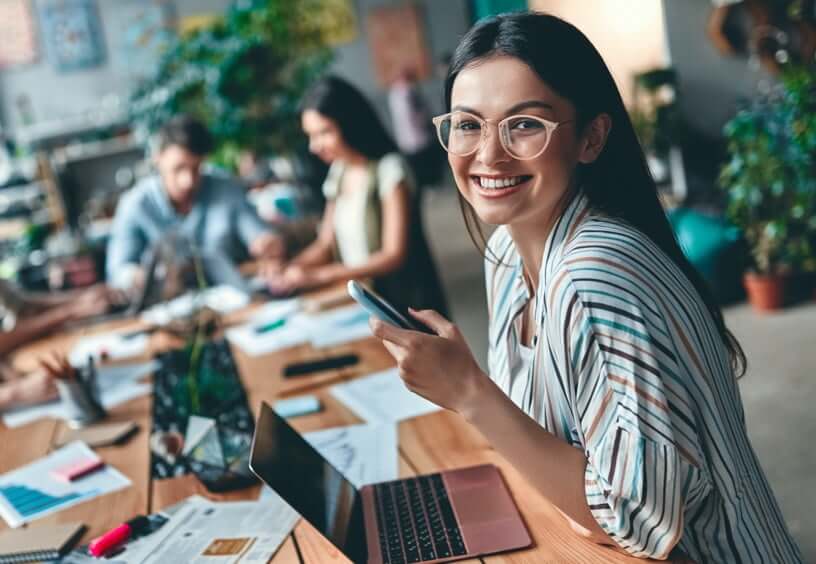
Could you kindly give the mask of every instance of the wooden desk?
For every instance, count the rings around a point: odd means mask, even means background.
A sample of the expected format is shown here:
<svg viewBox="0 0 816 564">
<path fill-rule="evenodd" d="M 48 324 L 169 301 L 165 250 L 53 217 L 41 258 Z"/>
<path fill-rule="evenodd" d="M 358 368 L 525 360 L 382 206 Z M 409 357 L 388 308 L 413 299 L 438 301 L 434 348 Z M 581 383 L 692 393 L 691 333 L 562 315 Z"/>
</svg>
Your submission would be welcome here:
<svg viewBox="0 0 816 564">
<path fill-rule="evenodd" d="M 577 537 L 551 504 L 542 497 L 492 448 L 480 434 L 456 414 L 444 411 L 400 423 L 399 429 L 399 466 L 401 475 L 406 476 L 489 462 L 500 467 L 534 539 L 534 548 L 465 562 L 512 563 L 548 562 L 555 563 L 644 562 Z M 233 351 L 253 412 L 257 413 L 261 401 L 308 391 L 319 396 L 325 406 L 321 413 L 292 419 L 292 423 L 303 432 L 361 421 L 327 393 L 328 385 L 393 366 L 393 360 L 378 341 L 369 339 L 318 352 L 304 346 L 252 359 L 237 349 Z M 115 420 L 136 420 L 140 426 L 139 432 L 124 446 L 96 449 L 101 457 L 124 473 L 134 484 L 130 487 L 70 508 L 40 520 L 53 523 L 80 521 L 89 526 L 82 543 L 137 514 L 151 513 L 196 493 L 217 500 L 255 499 L 259 492 L 259 486 L 223 495 L 209 494 L 193 475 L 164 480 L 152 480 L 150 476 L 148 439 L 150 426 L 151 398 L 141 397 L 113 409 L 110 417 Z M 54 441 L 62 422 L 42 420 L 17 429 L 7 429 L 0 422 L 0 473 L 6 472 L 45 455 L 54 448 Z M 302 563 L 347 562 L 346 558 L 302 519 L 271 561 L 275 564 Z M 358 366 L 317 376 L 284 381 L 281 376 L 282 365 L 296 360 L 353 349 L 362 359 Z M 105 325 L 53 336 L 23 349 L 14 358 L 18 366 L 33 366 L 38 356 L 52 350 L 67 351 L 78 336 L 137 324 L 131 322 Z M 153 352 L 167 347 L 166 338 L 155 334 L 150 346 Z M 0 521 L 0 529 L 7 527 Z"/>
</svg>

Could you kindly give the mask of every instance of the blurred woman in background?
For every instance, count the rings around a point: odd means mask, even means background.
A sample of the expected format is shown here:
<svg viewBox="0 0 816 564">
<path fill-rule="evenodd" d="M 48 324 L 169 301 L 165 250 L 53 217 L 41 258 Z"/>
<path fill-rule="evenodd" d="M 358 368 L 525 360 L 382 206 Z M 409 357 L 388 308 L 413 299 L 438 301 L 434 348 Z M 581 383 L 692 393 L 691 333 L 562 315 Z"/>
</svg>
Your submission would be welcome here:
<svg viewBox="0 0 816 564">
<path fill-rule="evenodd" d="M 322 189 L 327 201 L 316 240 L 287 263 L 266 267 L 266 280 L 274 293 L 286 293 L 350 279 L 373 279 L 375 289 L 398 307 L 417 304 L 443 312 L 447 309 L 441 286 L 423 230 L 420 211 L 417 206 L 415 182 L 408 166 L 370 104 L 354 86 L 339 78 L 330 76 L 317 83 L 304 98 L 301 117 L 303 129 L 309 139 L 309 150 L 331 166 Z"/>
</svg>

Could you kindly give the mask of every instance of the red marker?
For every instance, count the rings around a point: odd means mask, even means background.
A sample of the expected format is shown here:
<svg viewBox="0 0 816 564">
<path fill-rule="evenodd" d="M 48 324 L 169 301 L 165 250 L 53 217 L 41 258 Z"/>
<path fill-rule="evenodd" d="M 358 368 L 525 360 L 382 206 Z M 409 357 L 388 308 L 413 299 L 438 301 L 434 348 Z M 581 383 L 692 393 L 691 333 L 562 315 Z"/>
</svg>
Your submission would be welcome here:
<svg viewBox="0 0 816 564">
<path fill-rule="evenodd" d="M 132 535 L 140 533 L 149 526 L 149 519 L 144 516 L 138 516 L 110 530 L 99 537 L 91 541 L 88 547 L 88 551 L 95 557 L 101 557 L 115 548 L 126 542 Z"/>
</svg>

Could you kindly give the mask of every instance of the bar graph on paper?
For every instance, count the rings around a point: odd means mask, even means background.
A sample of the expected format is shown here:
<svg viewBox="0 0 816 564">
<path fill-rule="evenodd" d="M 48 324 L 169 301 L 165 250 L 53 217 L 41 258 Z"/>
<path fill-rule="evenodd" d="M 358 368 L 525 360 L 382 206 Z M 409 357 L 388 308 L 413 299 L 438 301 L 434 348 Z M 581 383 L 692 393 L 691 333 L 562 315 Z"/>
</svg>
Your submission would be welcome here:
<svg viewBox="0 0 816 564">
<path fill-rule="evenodd" d="M 124 488 L 130 484 L 129 479 L 110 465 L 74 482 L 66 483 L 55 479 L 51 474 L 52 470 L 83 460 L 96 458 L 95 454 L 88 446 L 81 442 L 74 442 L 36 461 L 0 476 L 0 515 L 12 528 L 93 498 Z"/>
<path fill-rule="evenodd" d="M 60 496 L 54 496 L 42 491 L 22 485 L 11 484 L 11 485 L 0 487 L 0 493 L 22 517 L 27 518 L 45 510 L 65 504 L 84 497 L 93 495 L 97 492 L 90 492 L 83 494 L 74 492 Z"/>
</svg>

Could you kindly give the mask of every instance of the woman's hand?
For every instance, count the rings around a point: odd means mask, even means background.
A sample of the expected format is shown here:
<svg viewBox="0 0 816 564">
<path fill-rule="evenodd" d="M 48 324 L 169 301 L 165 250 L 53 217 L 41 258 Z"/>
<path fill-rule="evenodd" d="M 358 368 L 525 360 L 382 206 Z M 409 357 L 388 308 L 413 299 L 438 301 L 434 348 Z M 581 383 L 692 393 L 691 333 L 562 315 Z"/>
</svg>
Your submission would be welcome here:
<svg viewBox="0 0 816 564">
<path fill-rule="evenodd" d="M 75 378 L 75 370 L 64 355 L 53 354 L 50 358 L 40 359 L 40 369 L 19 377 L 8 384 L 13 387 L 12 401 L 16 405 L 30 404 L 53 400 L 57 398 L 56 380 Z"/>
<path fill-rule="evenodd" d="M 267 273 L 265 278 L 270 289 L 273 293 L 280 294 L 290 294 L 297 290 L 313 288 L 329 284 L 337 280 L 335 269 L 335 265 L 328 265 L 309 268 L 303 267 L 299 265 L 291 265 L 278 272 Z"/>
<path fill-rule="evenodd" d="M 397 361 L 401 377 L 409 389 L 441 407 L 464 414 L 474 407 L 491 387 L 485 385 L 490 379 L 479 367 L 461 333 L 457 327 L 433 310 L 414 311 L 410 309 L 411 314 L 438 334 L 432 335 L 398 328 L 372 317 L 370 323 L 374 335 L 380 339 Z"/>
<path fill-rule="evenodd" d="M 119 291 L 113 290 L 102 284 L 97 284 L 79 292 L 73 300 L 67 304 L 70 312 L 70 317 L 75 320 L 90 317 L 97 315 L 104 314 L 115 301 L 123 299 Z"/>
<path fill-rule="evenodd" d="M 250 254 L 253 258 L 260 259 L 269 259 L 277 260 L 285 258 L 286 248 L 285 243 L 281 237 L 272 233 L 263 233 L 251 242 L 249 249 Z"/>
<path fill-rule="evenodd" d="M 53 379 L 50 374 L 44 371 L 39 370 L 28 374 L 9 384 L 14 387 L 13 400 L 13 405 L 27 405 L 57 399 L 57 390 Z"/>
</svg>

